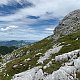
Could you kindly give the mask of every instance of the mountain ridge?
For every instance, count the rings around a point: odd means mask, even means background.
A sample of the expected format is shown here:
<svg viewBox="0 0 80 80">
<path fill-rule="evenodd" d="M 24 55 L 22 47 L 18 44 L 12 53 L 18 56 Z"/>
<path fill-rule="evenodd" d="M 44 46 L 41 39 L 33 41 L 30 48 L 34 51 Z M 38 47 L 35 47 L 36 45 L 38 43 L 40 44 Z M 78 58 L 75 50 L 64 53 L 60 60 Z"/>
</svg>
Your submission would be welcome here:
<svg viewBox="0 0 80 80">
<path fill-rule="evenodd" d="M 28 46 L 23 47 L 16 50 L 9 54 L 2 57 L 2 62 L 0 70 L 1 70 L 0 77 L 3 80 L 36 80 L 77 80 L 75 79 L 80 80 L 80 47 L 80 14 L 80 10 L 75 10 L 67 15 L 59 24 L 55 29 L 54 31 L 54 35 L 49 36 L 46 38 L 38 42 L 36 42 Z"/>
<path fill-rule="evenodd" d="M 4 46 L 11 47 L 11 46 L 20 47 L 31 44 L 32 43 L 37 41 L 31 40 L 10 40 L 8 41 L 0 41 L 0 46 Z"/>
</svg>

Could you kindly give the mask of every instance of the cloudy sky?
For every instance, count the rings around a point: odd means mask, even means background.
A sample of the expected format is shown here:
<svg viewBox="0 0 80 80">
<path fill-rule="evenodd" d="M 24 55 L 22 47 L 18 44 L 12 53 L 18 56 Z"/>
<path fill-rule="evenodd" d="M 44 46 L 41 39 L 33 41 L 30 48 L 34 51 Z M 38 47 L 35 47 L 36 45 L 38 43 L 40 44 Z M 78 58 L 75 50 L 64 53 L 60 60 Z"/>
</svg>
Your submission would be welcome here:
<svg viewBox="0 0 80 80">
<path fill-rule="evenodd" d="M 59 21 L 67 14 L 72 11 L 76 9 L 80 9 L 80 0 L 0 0 L 0 40 L 40 40 L 52 34 L 54 29 L 58 24 Z"/>
</svg>

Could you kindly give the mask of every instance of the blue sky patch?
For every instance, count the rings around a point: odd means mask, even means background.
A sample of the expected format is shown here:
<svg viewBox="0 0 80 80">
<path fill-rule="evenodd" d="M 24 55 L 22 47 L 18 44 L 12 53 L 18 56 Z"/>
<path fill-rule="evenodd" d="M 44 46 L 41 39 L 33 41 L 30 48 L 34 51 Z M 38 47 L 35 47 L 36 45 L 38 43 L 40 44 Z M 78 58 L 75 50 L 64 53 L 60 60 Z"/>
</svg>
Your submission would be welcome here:
<svg viewBox="0 0 80 80">
<path fill-rule="evenodd" d="M 11 4 L 10 1 L 8 5 L 1 5 L 0 8 L 0 16 L 6 16 L 4 15 L 14 14 L 16 11 L 21 9 L 24 8 L 33 6 L 33 4 L 27 1 L 28 2 L 24 2 L 21 4 L 15 1 L 11 1 L 13 2 Z"/>
<path fill-rule="evenodd" d="M 37 19 L 41 17 L 37 16 L 29 16 L 26 18 L 33 19 Z"/>
</svg>

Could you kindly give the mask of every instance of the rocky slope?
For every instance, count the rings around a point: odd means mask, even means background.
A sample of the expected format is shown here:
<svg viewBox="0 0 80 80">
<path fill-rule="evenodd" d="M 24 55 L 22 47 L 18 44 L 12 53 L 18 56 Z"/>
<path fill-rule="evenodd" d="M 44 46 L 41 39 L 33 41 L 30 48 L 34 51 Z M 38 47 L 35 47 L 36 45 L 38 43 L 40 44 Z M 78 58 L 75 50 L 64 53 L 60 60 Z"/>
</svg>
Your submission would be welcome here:
<svg viewBox="0 0 80 80">
<path fill-rule="evenodd" d="M 61 59 L 64 60 L 64 59 L 68 59 L 68 57 L 71 57 L 72 54 L 73 56 L 72 55 L 73 58 L 70 58 L 70 59 L 69 62 L 67 62 L 62 66 L 59 68 L 59 70 L 53 72 L 53 73 L 46 76 L 46 72 L 45 74 L 41 68 L 43 67 L 37 67 L 29 70 L 25 72 L 23 72 L 19 74 L 14 75 L 13 80 L 76 80 L 77 79 L 76 76 L 76 72 L 79 72 L 80 70 L 80 57 L 78 58 L 77 57 L 78 57 L 77 54 L 79 54 L 80 55 L 80 49 L 78 50 L 76 50 L 71 52 L 66 54 L 63 55 L 65 56 L 58 56 L 57 60 L 61 61 Z M 66 57 L 67 54 L 69 55 Z M 75 58 L 76 58 L 78 59 L 72 59 Z M 76 57 L 74 56 L 76 55 Z"/>
<path fill-rule="evenodd" d="M 54 35 L 48 37 L 38 42 L 31 44 L 31 45 L 20 48 L 14 51 L 10 54 L 3 56 L 2 57 L 1 65 L 0 70 L 0 79 L 3 80 L 36 80 L 80 80 L 80 23 L 79 25 L 80 19 L 80 10 L 76 10 L 70 13 L 66 16 L 65 17 L 59 24 L 55 29 L 54 31 Z"/>
<path fill-rule="evenodd" d="M 76 10 L 72 12 L 65 16 L 63 19 L 55 29 L 54 32 L 54 37 L 57 38 L 61 35 L 67 35 L 73 32 L 80 30 L 80 10 Z"/>
</svg>

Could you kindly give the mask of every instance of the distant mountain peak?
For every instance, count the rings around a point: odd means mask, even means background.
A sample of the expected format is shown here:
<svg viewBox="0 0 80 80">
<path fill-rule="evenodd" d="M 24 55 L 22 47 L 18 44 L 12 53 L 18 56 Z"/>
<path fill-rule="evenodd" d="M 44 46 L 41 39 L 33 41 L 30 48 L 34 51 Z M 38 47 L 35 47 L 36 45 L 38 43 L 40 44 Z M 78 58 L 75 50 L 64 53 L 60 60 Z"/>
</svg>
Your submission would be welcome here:
<svg viewBox="0 0 80 80">
<path fill-rule="evenodd" d="M 80 30 L 80 9 L 76 10 L 75 10 L 71 12 L 63 18 L 63 19 L 56 28 L 55 27 L 54 34 L 55 38 L 59 37 L 61 35 L 67 35 L 76 31 Z"/>
</svg>

